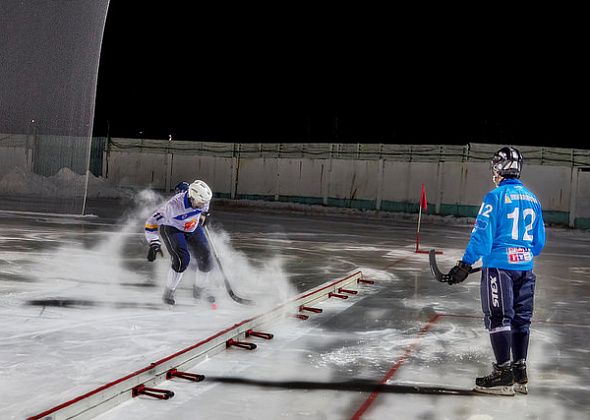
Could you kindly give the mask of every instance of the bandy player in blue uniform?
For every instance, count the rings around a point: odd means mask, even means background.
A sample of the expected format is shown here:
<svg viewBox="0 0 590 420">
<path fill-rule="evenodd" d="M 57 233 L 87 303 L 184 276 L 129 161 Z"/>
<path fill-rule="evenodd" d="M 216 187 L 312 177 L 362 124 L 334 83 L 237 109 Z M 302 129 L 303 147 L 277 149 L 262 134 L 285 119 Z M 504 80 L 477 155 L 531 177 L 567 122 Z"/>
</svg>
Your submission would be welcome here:
<svg viewBox="0 0 590 420">
<path fill-rule="evenodd" d="M 496 362 L 492 373 L 488 376 L 476 378 L 476 391 L 512 395 L 516 392 L 527 393 L 526 361 L 529 341 L 529 328 L 532 316 L 535 285 L 535 276 L 533 272 L 533 258 L 541 253 L 545 243 L 545 231 L 540 202 L 522 183 L 519 179 L 522 168 L 522 157 L 519 151 L 512 147 L 504 147 L 494 154 L 492 161 L 493 180 L 497 187 L 486 195 L 475 222 L 469 243 L 462 259 L 450 272 L 449 285 L 464 281 L 472 265 L 482 257 L 481 298 L 486 327 L 489 331 Z"/>
<path fill-rule="evenodd" d="M 163 296 L 163 301 L 168 304 L 175 305 L 174 293 L 193 257 L 194 263 L 200 272 L 208 273 L 212 270 L 213 266 L 209 245 L 202 227 L 208 214 L 212 191 L 206 183 L 200 180 L 195 180 L 191 185 L 177 185 L 176 194 L 156 210 L 154 214 L 148 218 L 145 224 L 145 236 L 150 246 L 147 257 L 150 262 L 156 259 L 157 254 L 163 255 L 161 249 L 160 234 L 171 258 L 171 267 L 168 273 L 166 286 Z M 195 281 L 193 293 L 197 299 L 200 295 L 200 288 Z M 213 297 L 209 297 L 209 301 L 213 303 Z"/>
</svg>

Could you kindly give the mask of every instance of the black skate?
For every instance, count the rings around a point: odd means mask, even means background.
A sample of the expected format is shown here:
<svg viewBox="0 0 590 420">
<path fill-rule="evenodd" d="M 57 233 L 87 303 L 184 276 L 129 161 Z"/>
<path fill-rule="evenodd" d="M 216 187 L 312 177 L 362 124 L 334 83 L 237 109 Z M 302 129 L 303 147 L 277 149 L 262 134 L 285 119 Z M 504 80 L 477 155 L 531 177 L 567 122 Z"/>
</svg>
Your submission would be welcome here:
<svg viewBox="0 0 590 420">
<path fill-rule="evenodd" d="M 162 297 L 163 302 L 170 305 L 174 305 L 175 304 L 174 295 L 174 291 L 170 289 L 166 288 Z"/>
<path fill-rule="evenodd" d="M 528 380 L 526 368 L 526 360 L 520 360 L 516 362 L 513 362 L 511 366 L 514 378 L 514 391 L 524 394 L 528 394 L 528 385 L 527 387 Z"/>
<path fill-rule="evenodd" d="M 203 295 L 203 290 L 204 292 L 205 288 L 194 286 L 193 289 L 193 297 L 198 300 L 200 300 Z M 207 293 L 206 298 L 207 302 L 211 304 L 212 309 L 216 309 L 217 307 L 216 302 L 216 298 L 213 296 Z"/>
<path fill-rule="evenodd" d="M 210 295 L 207 296 L 207 301 L 212 304 L 216 302 L 216 298 L 214 296 Z"/>
<path fill-rule="evenodd" d="M 508 362 L 501 366 L 495 363 L 493 365 L 494 370 L 490 375 L 476 378 L 476 385 L 474 389 L 475 391 L 484 393 L 502 395 L 513 396 L 515 393 L 513 387 L 514 379 L 511 366 Z"/>
<path fill-rule="evenodd" d="M 216 310 L 218 306 L 217 305 L 215 296 L 212 295 L 208 295 L 207 297 L 207 301 L 209 302 L 211 309 Z"/>
<path fill-rule="evenodd" d="M 198 300 L 199 299 L 201 298 L 203 290 L 205 290 L 201 287 L 193 286 L 193 297 Z"/>
</svg>

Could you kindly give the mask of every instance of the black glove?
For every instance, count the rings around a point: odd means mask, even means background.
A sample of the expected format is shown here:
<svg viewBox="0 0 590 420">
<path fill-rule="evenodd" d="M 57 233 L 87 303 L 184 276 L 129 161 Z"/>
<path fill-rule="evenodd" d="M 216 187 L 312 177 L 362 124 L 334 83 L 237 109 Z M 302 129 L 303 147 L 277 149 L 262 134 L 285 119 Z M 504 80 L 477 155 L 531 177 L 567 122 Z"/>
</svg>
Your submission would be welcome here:
<svg viewBox="0 0 590 420">
<path fill-rule="evenodd" d="M 200 216 L 200 224 L 203 228 L 206 225 L 207 221 L 210 216 L 210 212 L 202 212 Z"/>
<path fill-rule="evenodd" d="M 148 250 L 147 260 L 151 262 L 155 260 L 158 253 L 163 257 L 163 253 L 159 242 L 154 241 L 150 243 L 149 252 Z"/>
<path fill-rule="evenodd" d="M 462 261 L 458 261 L 457 265 L 455 266 L 449 271 L 448 276 L 449 277 L 448 284 L 452 285 L 453 284 L 461 283 L 466 279 L 469 274 L 472 267 L 468 264 Z"/>
</svg>

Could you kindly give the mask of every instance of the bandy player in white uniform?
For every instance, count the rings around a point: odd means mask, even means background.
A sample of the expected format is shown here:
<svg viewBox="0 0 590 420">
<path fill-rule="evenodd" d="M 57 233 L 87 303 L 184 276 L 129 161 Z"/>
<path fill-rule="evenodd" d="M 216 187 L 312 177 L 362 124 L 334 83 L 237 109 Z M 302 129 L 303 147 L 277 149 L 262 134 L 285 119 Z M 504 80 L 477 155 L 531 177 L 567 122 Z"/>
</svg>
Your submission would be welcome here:
<svg viewBox="0 0 590 420">
<path fill-rule="evenodd" d="M 158 253 L 162 256 L 160 236 L 166 246 L 171 258 L 171 267 L 168 273 L 166 286 L 163 296 L 163 301 L 168 304 L 175 305 L 174 293 L 191 261 L 191 256 L 194 260 L 191 266 L 197 268 L 200 272 L 207 273 L 213 269 L 213 263 L 209 246 L 203 227 L 209 208 L 212 192 L 208 185 L 199 179 L 189 185 L 188 190 L 176 194 L 160 207 L 147 220 L 145 224 L 145 236 L 150 246 L 147 257 L 148 261 L 154 261 Z M 200 297 L 200 289 L 195 281 L 193 292 L 195 298 Z M 214 303 L 214 298 L 210 297 L 209 301 Z"/>
</svg>

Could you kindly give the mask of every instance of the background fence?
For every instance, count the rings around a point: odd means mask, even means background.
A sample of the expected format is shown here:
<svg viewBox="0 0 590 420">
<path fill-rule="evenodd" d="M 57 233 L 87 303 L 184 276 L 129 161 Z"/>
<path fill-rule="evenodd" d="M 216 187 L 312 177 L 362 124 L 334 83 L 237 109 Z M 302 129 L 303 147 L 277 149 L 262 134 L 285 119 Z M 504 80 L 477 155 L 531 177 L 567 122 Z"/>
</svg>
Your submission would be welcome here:
<svg viewBox="0 0 590 420">
<path fill-rule="evenodd" d="M 442 215 L 475 216 L 480 206 L 483 195 L 493 187 L 489 162 L 491 157 L 502 145 L 479 144 L 457 145 L 420 145 L 295 143 L 230 143 L 94 138 L 86 164 L 92 174 L 103 177 L 113 186 L 132 188 L 148 187 L 170 192 L 180 180 L 204 179 L 211 186 L 216 196 L 225 198 L 276 201 L 394 212 L 417 213 L 422 182 L 426 187 L 430 213 Z M 46 194 L 57 195 L 68 190 L 67 183 L 82 183 L 79 178 L 86 173 L 86 168 L 81 166 L 83 149 L 78 148 L 79 139 L 54 136 L 16 135 L 0 135 L 0 208 L 28 194 L 34 198 L 43 193 L 38 187 L 46 177 L 60 178 L 60 188 L 47 189 Z M 525 183 L 542 200 L 545 221 L 576 227 L 590 228 L 590 150 L 521 146 L 525 161 L 522 178 Z M 35 181 L 16 186 L 25 177 Z M 72 172 L 65 175 L 61 168 L 69 168 Z"/>
<path fill-rule="evenodd" d="M 127 187 L 151 186 L 156 189 L 170 191 L 178 181 L 200 178 L 208 182 L 218 197 L 291 202 L 384 211 L 417 212 L 421 187 L 424 182 L 432 213 L 443 215 L 475 216 L 480 206 L 483 195 L 493 187 L 489 162 L 493 153 L 503 146 L 486 144 L 450 145 L 332 144 L 320 143 L 299 144 L 289 143 L 229 143 L 118 139 L 110 139 L 105 148 L 103 175 L 117 185 Z M 528 187 L 538 195 L 544 205 L 545 221 L 579 227 L 590 227 L 590 150 L 521 146 L 525 161 L 522 178 Z"/>
</svg>

